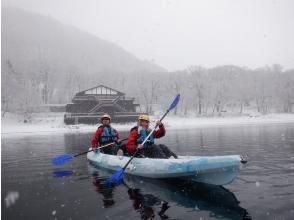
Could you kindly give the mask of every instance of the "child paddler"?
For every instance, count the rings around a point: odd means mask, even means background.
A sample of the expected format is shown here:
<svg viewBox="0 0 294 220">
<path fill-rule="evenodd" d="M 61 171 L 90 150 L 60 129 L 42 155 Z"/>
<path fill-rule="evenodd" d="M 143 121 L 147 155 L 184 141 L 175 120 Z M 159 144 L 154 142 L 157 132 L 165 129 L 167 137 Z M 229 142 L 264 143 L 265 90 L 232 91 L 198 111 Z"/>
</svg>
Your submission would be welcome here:
<svg viewBox="0 0 294 220">
<path fill-rule="evenodd" d="M 102 146 L 109 143 L 114 142 L 117 144 L 120 144 L 121 142 L 120 137 L 118 131 L 111 126 L 111 119 L 110 115 L 106 114 L 104 114 L 100 119 L 101 124 L 93 136 L 92 141 L 92 147 L 95 151 L 99 146 Z M 116 146 L 114 145 L 112 145 L 101 149 L 101 153 L 102 152 L 106 154 L 116 154 Z"/>
</svg>

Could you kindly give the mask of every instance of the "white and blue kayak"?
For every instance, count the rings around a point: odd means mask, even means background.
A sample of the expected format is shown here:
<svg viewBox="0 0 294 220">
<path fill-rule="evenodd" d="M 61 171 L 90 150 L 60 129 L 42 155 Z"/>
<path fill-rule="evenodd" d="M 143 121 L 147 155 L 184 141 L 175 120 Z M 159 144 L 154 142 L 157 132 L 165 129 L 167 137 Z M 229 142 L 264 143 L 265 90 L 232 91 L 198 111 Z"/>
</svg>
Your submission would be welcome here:
<svg viewBox="0 0 294 220">
<path fill-rule="evenodd" d="M 240 167 L 241 157 L 238 155 L 231 155 L 227 156 L 180 156 L 176 159 L 139 158 L 134 158 L 125 171 L 126 174 L 156 179 L 162 179 L 177 178 L 188 179 L 197 182 L 218 185 L 223 185 L 231 183 L 238 175 L 240 171 Z M 128 161 L 131 157 L 105 154 L 98 152 L 92 152 L 87 153 L 87 158 L 92 165 L 104 168 L 109 170 L 116 171 L 122 168 Z"/>
</svg>

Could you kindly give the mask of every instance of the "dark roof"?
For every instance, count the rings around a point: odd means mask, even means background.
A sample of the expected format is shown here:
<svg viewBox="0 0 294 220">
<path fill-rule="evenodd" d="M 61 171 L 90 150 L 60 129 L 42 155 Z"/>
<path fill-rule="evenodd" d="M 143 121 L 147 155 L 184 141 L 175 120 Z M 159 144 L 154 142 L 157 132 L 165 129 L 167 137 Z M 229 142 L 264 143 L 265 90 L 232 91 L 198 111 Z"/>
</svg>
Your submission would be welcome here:
<svg viewBox="0 0 294 220">
<path fill-rule="evenodd" d="M 87 92 L 89 92 L 88 94 L 100 95 L 109 95 L 122 96 L 126 94 L 124 93 L 119 91 L 111 88 L 104 85 L 98 85 L 98 86 L 87 89 L 77 93 L 76 95 L 78 95 L 87 94 Z M 96 93 L 93 93 L 94 92 Z"/>
</svg>

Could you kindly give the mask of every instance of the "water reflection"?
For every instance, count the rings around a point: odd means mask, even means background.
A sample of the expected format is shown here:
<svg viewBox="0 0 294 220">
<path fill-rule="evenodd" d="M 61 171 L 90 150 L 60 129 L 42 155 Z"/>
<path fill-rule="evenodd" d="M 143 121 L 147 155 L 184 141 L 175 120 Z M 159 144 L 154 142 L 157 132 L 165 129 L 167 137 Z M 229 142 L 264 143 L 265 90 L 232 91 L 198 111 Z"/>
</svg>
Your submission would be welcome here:
<svg viewBox="0 0 294 220">
<path fill-rule="evenodd" d="M 133 208 L 140 213 L 141 218 L 144 219 L 152 219 L 155 217 L 156 213 L 153 207 L 154 206 L 160 206 L 160 211 L 156 214 L 162 219 L 167 219 L 168 217 L 165 213 L 168 208 L 170 207 L 166 201 L 163 201 L 151 194 L 146 194 L 142 193 L 140 189 L 133 188 L 129 188 L 128 185 L 125 184 L 126 187 L 128 187 L 128 191 L 129 199 L 133 201 Z"/>
<path fill-rule="evenodd" d="M 71 170 L 53 170 L 53 177 L 58 178 L 66 177 L 69 176 L 73 175 L 74 172 Z"/>
<path fill-rule="evenodd" d="M 172 218 L 167 212 L 171 205 L 172 204 L 178 207 L 190 208 L 194 212 L 207 211 L 211 217 L 217 218 L 240 219 L 247 220 L 252 219 L 246 209 L 242 208 L 239 204 L 240 203 L 234 194 L 234 193 L 223 187 L 197 183 L 180 180 L 166 180 L 164 181 L 126 175 L 122 186 L 127 188 L 127 197 L 131 200 L 133 207 L 140 215 L 142 219 L 154 219 L 157 215 L 162 219 Z M 115 187 L 102 184 L 103 180 L 111 174 L 106 170 L 89 165 L 89 170 L 93 178 L 93 183 L 95 186 L 98 193 L 102 195 L 102 199 L 105 207 L 110 208 L 115 202 L 113 196 Z"/>
<path fill-rule="evenodd" d="M 95 186 L 95 190 L 97 193 L 102 195 L 104 208 L 108 208 L 114 205 L 115 203 L 113 196 L 114 186 L 107 184 L 103 184 L 105 178 L 102 178 L 99 174 L 97 170 L 93 170 L 92 173 L 93 185 Z"/>
</svg>

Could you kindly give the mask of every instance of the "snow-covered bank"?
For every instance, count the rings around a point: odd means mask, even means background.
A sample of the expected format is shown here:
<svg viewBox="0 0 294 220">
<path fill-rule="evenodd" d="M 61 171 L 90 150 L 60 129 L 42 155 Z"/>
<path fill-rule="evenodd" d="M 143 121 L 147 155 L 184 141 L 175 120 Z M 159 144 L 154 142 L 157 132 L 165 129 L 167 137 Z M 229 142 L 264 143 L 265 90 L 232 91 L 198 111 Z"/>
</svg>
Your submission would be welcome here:
<svg viewBox="0 0 294 220">
<path fill-rule="evenodd" d="M 267 114 L 269 115 L 265 115 L 254 117 L 243 116 L 237 117 L 213 117 L 205 118 L 207 117 L 199 118 L 188 118 L 172 117 L 167 120 L 166 121 L 166 125 L 171 128 L 191 128 L 215 126 L 234 126 L 239 125 L 237 126 L 248 125 L 268 124 L 285 123 L 294 123 L 294 114 Z"/>
<path fill-rule="evenodd" d="M 23 116 L 11 114 L 9 114 L 4 118 L 2 118 L 1 125 L 1 133 L 2 137 L 20 136 L 29 135 L 46 135 L 56 133 L 71 133 L 90 132 L 94 132 L 97 128 L 98 125 L 86 125 L 82 124 L 76 125 L 65 125 L 63 122 L 63 114 L 57 114 L 43 113 L 41 114 L 35 114 L 27 121 L 29 122 L 24 123 L 24 119 L 25 120 Z M 133 123 L 129 124 L 115 124 L 116 128 L 120 130 L 126 130 L 135 124 Z"/>
<path fill-rule="evenodd" d="M 64 125 L 63 120 L 63 115 L 50 115 L 34 117 L 31 122 L 25 123 L 17 117 L 13 116 L 6 117 L 1 121 L 2 128 L 1 133 L 2 137 L 20 136 L 29 135 L 35 135 L 59 133 L 76 133 L 93 132 L 97 129 L 97 125 L 85 125 L 81 124 L 77 125 Z M 258 125 L 265 124 L 288 123 L 294 123 L 294 114 L 271 114 L 255 117 L 250 117 L 246 116 L 238 117 L 226 117 L 220 118 L 216 117 L 206 118 L 184 117 L 180 117 L 170 116 L 165 119 L 165 124 L 168 129 L 176 129 L 199 128 L 204 127 L 227 126 Z M 121 131 L 126 131 L 133 127 L 136 123 L 129 123 L 127 124 L 114 124 L 112 125 Z M 153 123 L 157 119 L 153 116 Z"/>
</svg>

